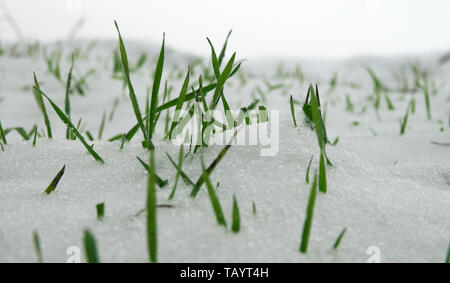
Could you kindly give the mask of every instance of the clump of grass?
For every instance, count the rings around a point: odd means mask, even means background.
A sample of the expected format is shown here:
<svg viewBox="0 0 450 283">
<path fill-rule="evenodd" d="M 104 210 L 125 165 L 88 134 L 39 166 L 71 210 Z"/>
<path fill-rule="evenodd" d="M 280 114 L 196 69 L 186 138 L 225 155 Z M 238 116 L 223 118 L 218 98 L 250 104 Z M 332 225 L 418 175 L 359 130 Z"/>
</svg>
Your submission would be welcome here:
<svg viewBox="0 0 450 283">
<path fill-rule="evenodd" d="M 96 206 L 97 218 L 99 220 L 103 220 L 105 212 L 105 204 L 103 201 L 102 203 L 98 203 Z"/>
<path fill-rule="evenodd" d="M 34 89 L 33 88 L 33 93 L 36 101 L 40 110 L 44 117 L 44 122 L 46 126 L 48 139 L 49 138 L 52 138 L 52 133 L 51 126 L 46 109 L 42 95 L 40 92 Z M 36 87 L 40 89 L 40 87 L 35 74 L 33 72 L 35 87 Z"/>
<path fill-rule="evenodd" d="M 86 255 L 86 259 L 88 263 L 100 263 L 100 259 L 98 255 L 97 248 L 97 246 L 95 238 L 92 233 L 89 230 L 85 229 L 84 232 L 83 240 L 85 253 Z"/>
<path fill-rule="evenodd" d="M 60 171 L 57 174 L 53 180 L 50 184 L 45 191 L 46 194 L 49 194 L 55 190 L 60 180 L 64 174 L 65 170 L 65 164 Z"/>
<path fill-rule="evenodd" d="M 344 228 L 338 236 L 333 246 L 333 249 L 336 250 L 337 250 L 347 230 L 347 228 Z"/>
<path fill-rule="evenodd" d="M 39 263 L 43 263 L 43 257 L 40 243 L 40 239 L 38 234 L 37 231 L 33 231 L 33 243 L 37 257 L 38 264 Z"/>
<path fill-rule="evenodd" d="M 32 87 L 36 90 L 47 99 L 61 120 L 69 127 L 71 132 L 77 137 L 87 150 L 96 161 L 98 161 L 103 164 L 104 160 L 99 156 L 92 146 L 88 145 L 86 141 L 79 131 L 77 129 L 72 123 L 70 119 L 64 113 L 47 95 L 40 90 L 38 86 L 36 86 Z"/>
<path fill-rule="evenodd" d="M 239 209 L 236 197 L 237 196 L 233 195 L 233 199 L 232 216 L 232 224 L 231 231 L 234 233 L 238 233 L 240 230 L 240 216 Z"/>
<path fill-rule="evenodd" d="M 157 262 L 157 202 L 155 186 L 155 176 L 154 153 L 151 149 L 150 154 L 150 169 L 148 172 L 148 177 L 147 200 L 147 240 L 148 250 L 150 262 Z"/>
<path fill-rule="evenodd" d="M 304 224 L 301 240 L 300 248 L 300 252 L 302 253 L 306 253 L 308 248 L 309 239 L 311 231 L 313 216 L 316 197 L 317 191 L 317 173 L 315 173 L 314 179 L 312 185 L 306 212 L 306 218 Z"/>
<path fill-rule="evenodd" d="M 218 198 L 209 178 L 210 173 L 209 173 L 207 169 L 205 169 L 205 165 L 203 160 L 201 157 L 201 162 L 203 173 L 203 179 L 205 183 L 208 193 L 216 218 L 218 224 L 226 227 L 226 221 Z"/>
</svg>

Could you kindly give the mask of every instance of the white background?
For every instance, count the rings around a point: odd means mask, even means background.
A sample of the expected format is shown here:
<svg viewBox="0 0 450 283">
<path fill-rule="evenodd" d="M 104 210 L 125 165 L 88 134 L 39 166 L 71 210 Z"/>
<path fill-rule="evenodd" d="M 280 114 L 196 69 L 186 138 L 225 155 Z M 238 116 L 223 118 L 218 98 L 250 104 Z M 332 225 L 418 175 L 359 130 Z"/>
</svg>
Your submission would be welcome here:
<svg viewBox="0 0 450 283">
<path fill-rule="evenodd" d="M 259 56 L 344 57 L 359 55 L 385 55 L 422 53 L 447 50 L 450 46 L 450 0 L 324 0 L 294 1 L 280 0 L 266 1 L 224 0 L 220 1 L 206 0 L 162 0 L 156 1 L 134 0 L 0 0 L 4 3 L 22 31 L 24 37 L 45 40 L 63 39 L 80 18 L 84 17 L 85 23 L 77 34 L 77 38 L 117 38 L 112 20 L 117 18 L 125 39 L 135 39 L 159 42 L 166 31 L 167 45 L 197 54 L 207 54 L 210 50 L 204 37 L 209 36 L 216 45 L 220 45 L 229 29 L 234 28 L 229 48 L 238 51 L 240 56 L 251 57 Z M 5 19 L 0 15 L 0 39 L 5 40 L 14 40 L 16 36 Z M 0 5 L 0 9 L 4 10 L 4 5 Z"/>
</svg>

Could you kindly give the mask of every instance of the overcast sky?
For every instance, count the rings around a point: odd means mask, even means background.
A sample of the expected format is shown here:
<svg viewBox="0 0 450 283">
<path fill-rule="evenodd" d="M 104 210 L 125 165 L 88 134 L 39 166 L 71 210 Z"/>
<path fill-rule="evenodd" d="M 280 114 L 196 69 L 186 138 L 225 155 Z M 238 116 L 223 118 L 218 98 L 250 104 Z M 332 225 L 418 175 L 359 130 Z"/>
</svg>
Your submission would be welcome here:
<svg viewBox="0 0 450 283">
<path fill-rule="evenodd" d="M 230 40 L 230 49 L 236 50 L 243 57 L 267 56 L 334 57 L 345 57 L 357 55 L 381 55 L 421 53 L 450 49 L 450 0 L 292 0 L 253 1 L 247 0 L 160 0 L 156 1 L 142 0 L 0 0 L 4 3 L 22 31 L 25 37 L 44 40 L 64 39 L 75 23 L 83 16 L 86 20 L 76 37 L 99 38 L 116 38 L 113 19 L 117 20 L 125 39 L 135 39 L 160 42 L 164 31 L 168 45 L 196 54 L 209 54 L 209 47 L 204 37 L 209 36 L 216 45 L 221 45 L 229 29 L 233 28 L 233 34 Z M 3 16 L 3 8 L 0 4 L 0 39 L 14 40 L 16 36 Z"/>
</svg>

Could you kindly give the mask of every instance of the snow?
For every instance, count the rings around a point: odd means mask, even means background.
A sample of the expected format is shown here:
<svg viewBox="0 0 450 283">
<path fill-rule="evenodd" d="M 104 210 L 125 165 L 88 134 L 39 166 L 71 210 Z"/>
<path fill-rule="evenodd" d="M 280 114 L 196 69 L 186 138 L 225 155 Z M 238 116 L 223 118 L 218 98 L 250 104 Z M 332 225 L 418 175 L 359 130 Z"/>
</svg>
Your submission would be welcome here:
<svg viewBox="0 0 450 283">
<path fill-rule="evenodd" d="M 158 208 L 158 249 L 160 262 L 366 262 L 370 256 L 366 253 L 369 247 L 379 247 L 382 262 L 443 262 L 450 239 L 450 147 L 435 145 L 429 141 L 449 142 L 450 86 L 445 84 L 450 71 L 450 66 L 437 64 L 439 56 L 434 54 L 407 58 L 355 58 L 342 61 L 284 59 L 284 68 L 291 71 L 295 63 L 301 63 L 307 82 L 319 82 L 322 106 L 327 105 L 326 127 L 330 139 L 341 138 L 337 146 L 326 148 L 334 166 L 327 169 L 328 194 L 318 194 L 308 252 L 305 256 L 298 251 L 310 188 L 304 181 L 309 160 L 313 154 L 312 172 L 318 168 L 318 148 L 315 133 L 301 123 L 297 129 L 293 127 L 289 105 L 289 95 L 300 101 L 304 100 L 308 86 L 292 79 L 273 79 L 279 59 L 254 59 L 243 62 L 243 72 L 248 75 L 248 83 L 243 87 L 235 77 L 225 90 L 229 102 L 236 107 L 251 103 L 250 93 L 255 85 L 263 85 L 264 77 L 274 83 L 282 81 L 290 87 L 267 94 L 267 107 L 280 111 L 279 152 L 274 157 L 261 157 L 259 146 L 232 146 L 211 177 L 213 184 L 220 182 L 217 192 L 227 219 L 231 223 L 232 195 L 237 196 L 241 214 L 241 233 L 234 234 L 217 225 L 206 191 L 203 187 L 196 199 L 189 198 L 190 188 L 180 180 L 174 200 L 167 200 L 175 178 L 175 171 L 164 153 L 177 157 L 178 147 L 157 136 L 155 165 L 158 175 L 169 180 L 169 185 L 158 191 L 158 204 L 172 204 L 173 208 Z M 136 123 L 131 104 L 121 82 L 111 79 L 112 50 L 116 47 L 117 42 L 100 42 L 89 59 L 76 62 L 76 73 L 94 66 L 97 72 L 89 81 L 90 88 L 84 98 L 75 93 L 71 98 L 73 121 L 83 118 L 83 126 L 96 136 L 103 111 L 111 109 L 115 98 L 120 100 L 113 122 L 107 121 L 102 141 L 95 141 L 95 149 L 105 161 L 104 166 L 94 161 L 79 141 L 65 141 L 65 127 L 47 103 L 55 139 L 38 139 L 35 147 L 14 133 L 7 135 L 8 143 L 0 154 L 0 262 L 36 262 L 31 233 L 38 230 L 45 262 L 65 262 L 69 256 L 65 252 L 70 245 L 82 248 L 82 229 L 89 228 L 96 237 L 101 260 L 105 262 L 144 262 L 148 260 L 146 241 L 146 214 L 138 212 L 146 206 L 147 174 L 135 156 L 148 160 L 148 152 L 140 146 L 140 136 L 120 150 L 120 142 L 106 142 L 107 138 L 127 130 Z M 29 129 L 35 124 L 44 129 L 43 120 L 30 91 L 22 88 L 32 84 L 32 72 L 36 71 L 42 89 L 62 107 L 65 89 L 48 74 L 42 58 L 0 56 L 0 120 L 4 128 L 19 126 Z M 403 117 L 411 94 L 390 93 L 396 111 L 388 111 L 383 99 L 378 119 L 372 107 L 361 113 L 367 97 L 372 91 L 372 83 L 363 65 L 370 65 L 387 85 L 395 86 L 391 72 L 417 60 L 441 88 L 437 94 L 431 96 L 432 120 L 427 120 L 422 93 L 416 93 L 416 114 L 410 116 L 405 135 L 399 136 L 399 118 Z M 151 84 L 153 62 L 131 77 L 142 106 L 145 100 L 145 88 Z M 201 173 L 199 153 L 186 158 L 182 167 L 194 182 Z M 166 71 L 173 63 L 184 67 L 196 58 L 173 50 L 166 54 Z M 150 50 L 154 56 L 159 48 L 125 41 L 132 62 L 138 59 L 139 52 Z M 55 192 L 49 195 L 42 193 L 64 164 L 67 168 Z M 207 165 L 215 158 L 222 147 L 214 145 L 201 152 Z M 339 74 L 338 85 L 335 91 L 327 94 L 328 82 L 335 71 Z M 101 222 L 96 219 L 95 204 L 105 202 L 105 218 Z M 347 231 L 337 252 L 330 250 L 335 240 L 345 226 Z M 345 95 L 351 96 L 356 113 L 345 112 Z M 172 98 L 177 95 L 182 81 L 169 80 L 174 87 Z M 65 77 L 70 62 L 65 57 L 61 70 Z M 344 82 L 357 82 L 362 88 L 353 90 Z M 297 121 L 303 121 L 300 105 L 296 105 Z M 256 203 L 257 215 L 252 214 L 252 201 Z M 73 49 L 73 44 L 65 44 L 64 49 Z M 373 136 L 370 127 L 378 134 Z M 351 125 L 358 120 L 359 126 Z"/>
</svg>

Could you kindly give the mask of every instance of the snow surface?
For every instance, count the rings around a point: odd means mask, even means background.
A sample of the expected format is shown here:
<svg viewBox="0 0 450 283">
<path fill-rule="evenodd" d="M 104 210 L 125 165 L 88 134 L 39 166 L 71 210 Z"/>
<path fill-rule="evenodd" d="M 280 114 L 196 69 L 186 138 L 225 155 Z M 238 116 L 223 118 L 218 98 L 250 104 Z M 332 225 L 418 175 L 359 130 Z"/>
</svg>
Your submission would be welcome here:
<svg viewBox="0 0 450 283">
<path fill-rule="evenodd" d="M 227 219 L 231 223 L 232 196 L 236 193 L 241 213 L 241 233 L 234 234 L 217 225 L 206 191 L 203 187 L 196 199 L 189 198 L 190 188 L 180 181 L 174 200 L 167 200 L 175 178 L 175 171 L 166 156 L 166 151 L 176 159 L 178 147 L 162 140 L 161 136 L 156 138 L 156 169 L 159 176 L 169 179 L 169 185 L 158 191 L 158 204 L 172 204 L 173 208 L 158 208 L 158 249 L 160 262 L 366 262 L 370 256 L 366 252 L 370 246 L 380 247 L 382 262 L 443 262 L 450 238 L 450 147 L 434 145 L 431 141 L 449 143 L 450 85 L 446 84 L 450 70 L 450 64 L 439 65 L 437 54 L 412 58 L 355 58 L 343 61 L 329 61 L 285 59 L 284 70 L 293 70 L 295 64 L 300 63 L 306 75 L 306 84 L 294 79 L 277 79 L 275 75 L 279 59 L 255 59 L 244 62 L 242 69 L 249 83 L 242 85 L 237 77 L 232 79 L 225 90 L 229 103 L 236 107 L 246 105 L 252 101 L 250 95 L 256 84 L 264 87 L 264 78 L 275 84 L 282 81 L 287 87 L 267 94 L 267 108 L 280 110 L 280 149 L 275 157 L 261 157 L 258 146 L 233 146 L 211 176 L 213 183 L 220 182 L 217 192 Z M 31 233 L 38 230 L 45 262 L 64 262 L 69 258 L 65 250 L 70 246 L 82 246 L 82 231 L 88 227 L 96 237 L 101 260 L 105 262 L 148 262 L 146 242 L 146 214 L 138 212 L 146 206 L 147 174 L 135 156 L 148 160 L 148 152 L 141 147 L 140 138 L 135 138 L 120 151 L 120 142 L 106 142 L 109 137 L 128 130 L 136 121 L 123 82 L 111 79 L 112 50 L 116 47 L 117 42 L 101 42 L 95 48 L 89 60 L 77 60 L 75 73 L 95 67 L 97 72 L 89 81 L 90 88 L 85 97 L 74 94 L 71 98 L 73 122 L 83 117 L 83 126 L 96 136 L 103 111 L 110 111 L 116 97 L 120 102 L 112 122 L 107 121 L 102 141 L 95 141 L 95 148 L 105 161 L 104 165 L 95 162 L 79 141 L 65 141 L 65 127 L 47 103 L 55 138 L 51 140 L 40 138 L 35 147 L 13 132 L 7 136 L 8 142 L 0 156 L 0 262 L 36 262 Z M 33 59 L 26 56 L 0 56 L 0 120 L 4 128 L 20 126 L 30 129 L 35 124 L 44 129 L 43 120 L 30 89 L 23 88 L 32 84 L 32 72 L 36 71 L 42 89 L 61 107 L 64 102 L 64 89 L 48 72 L 41 56 Z M 327 105 L 326 127 L 331 140 L 338 136 L 340 140 L 337 146 L 326 148 L 334 166 L 328 168 L 328 194 L 318 194 L 308 253 L 304 255 L 298 252 L 310 187 L 305 182 L 305 173 L 310 157 L 314 155 L 312 171 L 318 167 L 318 148 L 315 133 L 305 126 L 293 127 L 289 105 L 289 94 L 303 102 L 309 82 L 319 82 L 322 106 Z M 371 66 L 386 85 L 395 87 L 391 71 L 408 67 L 409 62 L 419 62 L 430 74 L 440 88 L 437 94 L 430 97 L 433 119 L 427 121 L 423 93 L 389 93 L 397 110 L 388 111 L 383 99 L 379 119 L 366 99 L 373 91 L 372 83 L 363 64 Z M 144 69 L 131 77 L 142 106 L 145 100 L 145 89 L 152 84 L 151 71 L 155 64 L 153 59 Z M 172 50 L 166 54 L 166 71 L 176 63 L 185 72 L 187 65 L 196 58 Z M 410 116 L 405 135 L 399 136 L 399 119 L 403 117 L 412 94 L 416 97 L 416 114 Z M 195 181 L 201 172 L 199 153 L 185 159 L 183 169 Z M 158 48 L 125 41 L 132 62 L 144 50 L 156 54 Z M 66 171 L 55 192 L 49 195 L 42 193 L 65 163 Z M 201 152 L 207 164 L 216 157 L 222 146 L 212 146 Z M 95 204 L 105 201 L 106 215 L 103 221 L 96 220 Z M 348 229 L 337 252 L 330 249 L 344 226 Z M 338 87 L 328 94 L 328 83 L 335 71 L 339 74 Z M 68 53 L 74 44 L 67 44 L 62 71 L 64 77 L 69 67 Z M 355 113 L 346 112 L 345 95 L 350 95 L 355 106 Z M 172 80 L 168 82 L 174 86 L 173 98 L 177 95 L 182 80 Z M 300 105 L 296 105 L 297 121 L 303 121 Z M 347 86 L 345 82 L 355 82 L 362 87 L 356 90 Z M 257 206 L 257 215 L 252 215 L 252 200 Z M 361 113 L 364 105 L 369 105 L 365 113 Z"/>
</svg>

